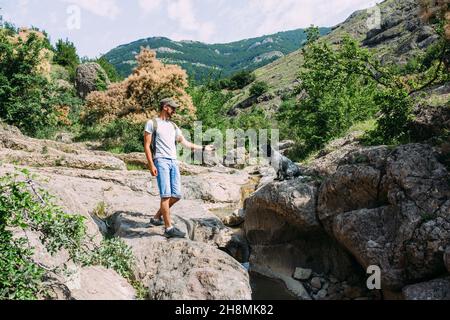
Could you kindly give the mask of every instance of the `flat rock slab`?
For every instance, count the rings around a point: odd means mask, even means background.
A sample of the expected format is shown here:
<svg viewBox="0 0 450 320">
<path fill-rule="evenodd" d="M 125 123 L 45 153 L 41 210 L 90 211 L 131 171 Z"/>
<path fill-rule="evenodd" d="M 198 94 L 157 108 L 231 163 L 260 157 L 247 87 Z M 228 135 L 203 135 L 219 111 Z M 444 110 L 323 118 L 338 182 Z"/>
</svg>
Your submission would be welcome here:
<svg viewBox="0 0 450 320">
<path fill-rule="evenodd" d="M 71 293 L 71 297 L 76 300 L 136 300 L 136 293 L 134 288 L 122 277 L 113 270 L 97 266 L 95 267 L 87 267 L 83 268 L 71 278 L 68 287 Z"/>
<path fill-rule="evenodd" d="M 251 290 L 248 273 L 240 263 L 224 252 L 204 243 L 191 241 L 186 239 L 167 239 L 159 235 L 154 234 L 146 237 L 125 238 L 126 243 L 131 247 L 136 260 L 135 275 L 149 290 L 149 299 L 160 300 L 251 300 Z"/>
</svg>

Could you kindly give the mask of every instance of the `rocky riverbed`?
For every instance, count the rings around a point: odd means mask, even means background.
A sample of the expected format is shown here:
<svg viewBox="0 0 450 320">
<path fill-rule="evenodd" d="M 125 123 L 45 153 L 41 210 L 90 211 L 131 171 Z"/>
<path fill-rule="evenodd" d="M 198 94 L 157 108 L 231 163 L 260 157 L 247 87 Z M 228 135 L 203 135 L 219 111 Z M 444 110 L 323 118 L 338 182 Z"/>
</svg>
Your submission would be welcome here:
<svg viewBox="0 0 450 320">
<path fill-rule="evenodd" d="M 187 239 L 165 239 L 162 228 L 148 226 L 149 219 L 158 210 L 159 199 L 155 180 L 147 171 L 127 171 L 127 164 L 145 164 L 144 154 L 118 155 L 92 150 L 87 145 L 31 139 L 23 135 L 15 128 L 2 126 L 0 130 L 0 175 L 14 172 L 16 167 L 25 168 L 36 174 L 35 184 L 55 195 L 67 213 L 84 215 L 93 244 L 98 244 L 105 235 L 120 237 L 131 247 L 135 260 L 134 274 L 147 290 L 149 299 L 233 299 L 270 298 L 266 292 L 252 292 L 268 287 L 266 280 L 273 279 L 279 286 L 273 297 L 309 300 L 334 299 L 449 299 L 450 205 L 449 173 L 442 163 L 440 150 L 425 144 L 413 144 L 390 148 L 384 146 L 368 148 L 359 146 L 354 135 L 335 142 L 333 147 L 302 169 L 303 177 L 285 181 L 274 181 L 275 171 L 267 166 L 255 166 L 239 169 L 220 166 L 209 167 L 193 166 L 181 163 L 185 198 L 172 209 L 173 221 L 188 234 Z M 136 299 L 135 289 L 116 272 L 99 267 L 83 267 L 72 265 L 72 274 L 57 278 L 62 289 L 57 293 L 59 299 Z M 64 252 L 52 257 L 40 243 L 36 234 L 29 232 L 28 236 L 35 248 L 35 260 L 48 267 L 60 264 L 67 257 Z M 372 264 L 381 268 L 381 290 L 368 290 L 366 268 Z M 104 208 L 100 217 L 98 207 Z"/>
</svg>

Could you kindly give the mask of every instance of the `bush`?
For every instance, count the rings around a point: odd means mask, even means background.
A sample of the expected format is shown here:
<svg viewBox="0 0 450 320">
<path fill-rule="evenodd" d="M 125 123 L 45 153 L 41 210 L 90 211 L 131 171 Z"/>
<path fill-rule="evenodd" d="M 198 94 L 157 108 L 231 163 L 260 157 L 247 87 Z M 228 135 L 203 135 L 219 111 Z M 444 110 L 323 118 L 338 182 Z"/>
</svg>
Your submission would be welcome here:
<svg viewBox="0 0 450 320">
<path fill-rule="evenodd" d="M 40 298 L 50 298 L 48 289 L 53 284 L 45 281 L 50 277 L 65 271 L 65 265 L 59 267 L 52 270 L 45 269 L 33 260 L 33 250 L 26 237 L 18 237 L 12 232 L 20 230 L 24 231 L 29 230 L 37 232 L 41 235 L 40 240 L 45 247 L 52 255 L 63 249 L 69 253 L 70 260 L 83 266 L 98 265 L 113 269 L 133 284 L 142 298 L 145 294 L 142 285 L 136 281 L 132 272 L 133 262 L 133 256 L 131 250 L 122 240 L 115 238 L 103 240 L 100 246 L 90 250 L 92 243 L 87 243 L 86 227 L 82 216 L 66 214 L 60 207 L 54 204 L 54 198 L 43 190 L 33 188 L 32 177 L 27 170 L 23 170 L 19 173 L 10 174 L 0 177 L 0 300 L 32 300 Z"/>
<path fill-rule="evenodd" d="M 69 72 L 71 80 L 75 80 L 75 73 L 76 69 L 80 62 L 80 59 L 76 51 L 75 45 L 67 39 L 64 41 L 60 39 L 57 42 L 55 48 L 55 54 L 53 60 L 56 63 L 66 68 Z"/>
<path fill-rule="evenodd" d="M 119 82 L 124 80 L 122 76 L 120 75 L 116 69 L 106 58 L 102 57 L 94 61 L 97 63 L 104 69 L 108 77 L 111 82 Z"/>
<path fill-rule="evenodd" d="M 131 76 L 119 83 L 115 83 L 109 86 L 107 90 L 103 92 L 92 92 L 86 97 L 85 113 L 82 118 L 83 122 L 88 125 L 98 123 L 108 123 L 118 119 L 122 119 L 136 123 L 142 123 L 151 118 L 156 117 L 159 113 L 159 101 L 164 98 L 169 97 L 176 99 L 180 106 L 176 118 L 182 122 L 188 122 L 193 118 L 195 111 L 190 97 L 185 91 L 188 85 L 186 72 L 176 65 L 166 65 L 157 60 L 155 52 L 148 49 L 142 49 L 141 53 L 137 57 L 138 65 Z"/>
<path fill-rule="evenodd" d="M 25 230 L 30 229 L 41 233 L 41 241 L 52 255 L 62 249 L 66 249 L 73 258 L 81 248 L 82 240 L 86 231 L 83 217 L 68 215 L 52 203 L 53 197 L 39 189 L 39 197 L 30 191 L 30 187 L 25 181 L 29 181 L 30 177 L 28 171 L 24 170 L 23 174 L 27 177 L 24 181 L 18 179 L 18 174 L 12 175 L 8 174 L 0 178 L 0 300 L 7 299 L 36 299 L 38 294 L 46 294 L 42 287 L 45 271 L 42 267 L 32 261 L 33 249 L 29 245 L 27 239 L 23 237 L 19 238 L 15 237 L 12 230 Z"/>
<path fill-rule="evenodd" d="M 231 83 L 232 83 L 236 86 L 235 87 L 231 89 L 241 89 L 253 82 L 256 78 L 255 74 L 253 72 L 244 70 L 237 73 L 233 75 L 230 79 Z"/>
<path fill-rule="evenodd" d="M 377 103 L 374 98 L 378 90 L 378 84 L 369 74 L 365 67 L 371 57 L 368 51 L 359 47 L 357 42 L 347 37 L 343 41 L 342 46 L 335 50 L 327 44 L 319 41 L 312 41 L 304 51 L 305 62 L 300 75 L 301 83 L 297 90 L 298 93 L 306 91 L 306 97 L 296 104 L 291 103 L 285 103 L 281 106 L 278 118 L 283 124 L 282 136 L 296 139 L 298 143 L 297 149 L 301 150 L 302 158 L 307 157 L 310 153 L 320 149 L 329 141 L 347 131 L 353 123 L 371 118 L 378 110 Z"/>
<path fill-rule="evenodd" d="M 136 123 L 128 121 L 124 119 L 118 119 L 106 124 L 98 124 L 91 126 L 82 126 L 81 132 L 76 139 L 77 141 L 96 140 L 101 141 L 103 149 L 114 153 L 144 152 L 143 145 L 143 137 L 144 123 Z"/>
<path fill-rule="evenodd" d="M 253 96 L 260 96 L 268 91 L 269 88 L 267 83 L 263 81 L 256 81 L 250 88 L 250 94 Z"/>
<path fill-rule="evenodd" d="M 221 79 L 214 83 L 214 86 L 216 86 L 221 89 L 234 90 L 242 89 L 251 83 L 255 81 L 256 77 L 254 73 L 250 71 L 243 70 L 243 71 L 238 72 L 233 75 L 229 78 L 223 79 Z"/>
<path fill-rule="evenodd" d="M 192 97 L 194 105 L 196 109 L 196 114 L 197 120 L 202 122 L 203 130 L 213 129 L 217 128 L 223 132 L 230 126 L 230 122 L 224 107 L 225 103 L 231 98 L 232 94 L 230 93 L 224 93 L 218 88 L 213 89 L 207 86 L 190 87 L 188 91 Z"/>
<path fill-rule="evenodd" d="M 412 100 L 406 91 L 398 89 L 387 89 L 377 93 L 375 100 L 380 108 L 380 117 L 378 118 L 376 128 L 368 132 L 364 138 L 365 143 L 374 145 L 379 144 L 393 144 L 406 143 L 410 141 L 409 132 L 409 125 L 412 119 Z"/>
<path fill-rule="evenodd" d="M 50 62 L 49 64 L 50 53 L 46 48 L 47 42 L 41 33 L 28 31 L 22 33 L 20 37 L 18 35 L 10 36 L 0 28 L 0 118 L 4 119 L 7 123 L 18 126 L 25 133 L 31 135 L 36 135 L 40 130 L 55 127 L 57 122 L 57 118 L 53 104 L 55 99 L 53 89 L 49 81 L 50 75 Z"/>
</svg>

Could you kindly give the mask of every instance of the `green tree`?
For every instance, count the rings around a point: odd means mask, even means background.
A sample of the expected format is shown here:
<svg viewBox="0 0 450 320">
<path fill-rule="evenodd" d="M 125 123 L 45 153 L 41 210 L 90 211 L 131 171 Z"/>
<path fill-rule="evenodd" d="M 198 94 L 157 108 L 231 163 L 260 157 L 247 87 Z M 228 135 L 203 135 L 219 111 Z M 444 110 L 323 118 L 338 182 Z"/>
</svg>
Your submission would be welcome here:
<svg viewBox="0 0 450 320">
<path fill-rule="evenodd" d="M 55 45 L 55 49 L 54 62 L 66 68 L 70 73 L 72 78 L 74 78 L 76 69 L 80 62 L 80 59 L 77 53 L 75 45 L 67 39 L 64 41 L 60 38 Z"/>
<path fill-rule="evenodd" d="M 235 87 L 230 89 L 241 89 L 253 82 L 256 78 L 255 74 L 251 71 L 243 70 L 233 75 L 230 79 L 231 83 L 236 86 Z"/>
<path fill-rule="evenodd" d="M 253 96 L 260 96 L 268 91 L 269 87 L 267 83 L 263 81 L 256 81 L 250 88 L 250 94 Z"/>
<path fill-rule="evenodd" d="M 116 69 L 106 58 L 102 57 L 94 61 L 96 62 L 104 69 L 107 74 L 110 81 L 113 82 L 119 82 L 123 80 L 124 78 L 120 75 L 119 74 Z"/>
<path fill-rule="evenodd" d="M 52 86 L 45 76 L 39 73 L 39 66 L 41 62 L 41 54 L 46 45 L 45 40 L 39 37 L 34 33 L 30 33 L 29 37 L 25 40 L 19 38 L 15 41 L 11 41 L 9 34 L 0 29 L 0 117 L 9 123 L 17 126 L 27 134 L 36 135 L 43 128 L 53 127 L 56 123 L 56 115 L 54 111 L 55 96 L 53 92 Z"/>
<path fill-rule="evenodd" d="M 311 152 L 322 148 L 325 143 L 345 132 L 354 122 L 364 120 L 373 116 L 378 109 L 374 99 L 377 89 L 377 81 L 371 78 L 371 73 L 365 68 L 371 57 L 368 51 L 359 47 L 356 41 L 347 37 L 343 39 L 341 48 L 335 49 L 324 42 L 318 41 L 310 43 L 304 51 L 305 62 L 300 73 L 301 83 L 297 90 L 304 93 L 305 98 L 296 104 L 283 104 L 278 118 L 284 125 L 284 135 L 292 137 L 293 132 L 301 147 L 301 156 L 306 156 Z"/>
<path fill-rule="evenodd" d="M 312 26 L 305 31 L 305 32 L 307 36 L 307 40 L 306 44 L 311 44 L 319 39 L 321 35 L 320 33 L 320 29 L 319 28 L 315 26 Z"/>
</svg>

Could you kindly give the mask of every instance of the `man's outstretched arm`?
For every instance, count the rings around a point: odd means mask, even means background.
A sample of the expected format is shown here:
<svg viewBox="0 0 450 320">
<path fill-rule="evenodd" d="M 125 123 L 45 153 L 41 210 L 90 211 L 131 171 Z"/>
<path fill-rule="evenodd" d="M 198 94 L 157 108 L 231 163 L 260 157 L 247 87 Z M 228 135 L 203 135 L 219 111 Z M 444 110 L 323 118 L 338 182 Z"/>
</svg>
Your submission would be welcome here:
<svg viewBox="0 0 450 320">
<path fill-rule="evenodd" d="M 185 147 L 189 149 L 196 150 L 203 150 L 203 146 L 197 145 L 188 141 L 183 137 L 185 136 L 178 136 L 180 137 L 176 140 L 180 143 Z M 207 145 L 209 146 L 205 146 L 205 151 L 206 151 L 210 152 L 215 150 L 215 147 L 212 145 Z"/>
</svg>

